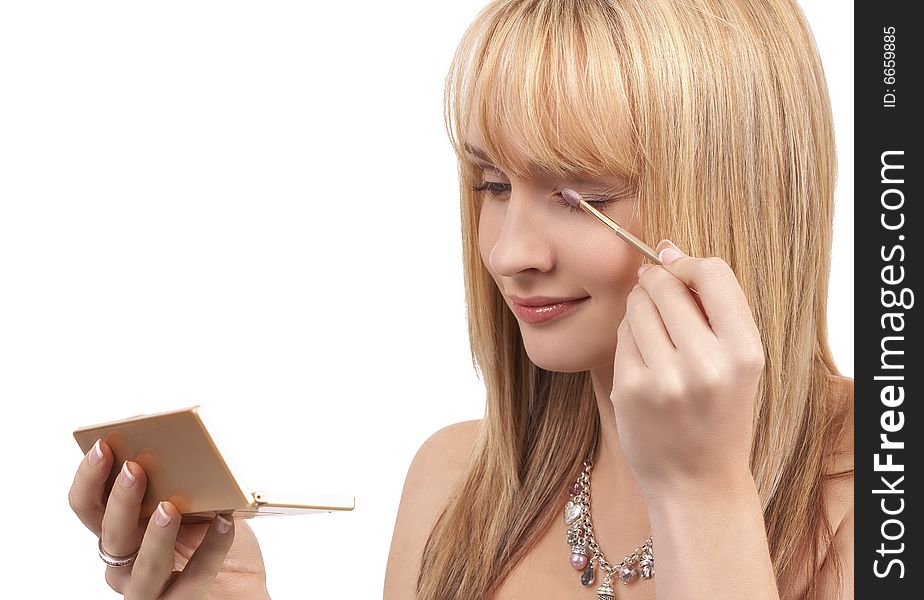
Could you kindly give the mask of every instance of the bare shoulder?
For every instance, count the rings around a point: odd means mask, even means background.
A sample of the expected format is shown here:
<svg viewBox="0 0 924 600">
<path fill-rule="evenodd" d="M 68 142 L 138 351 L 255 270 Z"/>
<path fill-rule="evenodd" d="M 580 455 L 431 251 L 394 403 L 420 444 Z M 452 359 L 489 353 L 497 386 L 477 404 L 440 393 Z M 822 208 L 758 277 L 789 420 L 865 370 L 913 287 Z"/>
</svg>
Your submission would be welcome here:
<svg viewBox="0 0 924 600">
<path fill-rule="evenodd" d="M 838 439 L 831 464 L 831 473 L 837 473 L 852 470 L 854 465 L 854 381 L 850 378 L 840 378 L 836 394 L 837 400 L 836 405 L 838 409 L 837 421 L 840 426 Z"/>
<path fill-rule="evenodd" d="M 824 556 L 818 579 L 820 597 L 829 598 L 853 598 L 854 540 L 854 410 L 854 380 L 842 377 L 838 389 L 839 409 L 838 422 L 841 426 L 835 450 L 830 462 L 828 471 L 829 477 L 825 483 L 824 495 L 827 513 L 834 537 L 829 547 L 824 549 Z M 841 565 L 840 573 L 834 568 L 835 562 Z"/>
<path fill-rule="evenodd" d="M 406 475 L 392 539 L 386 570 L 383 596 L 385 600 L 407 600 L 414 596 L 419 565 L 424 545 L 433 526 L 449 500 L 468 464 L 482 421 L 472 420 L 453 424 L 440 429 L 423 442 L 413 459 Z"/>
<path fill-rule="evenodd" d="M 853 409 L 854 397 L 854 380 L 849 378 L 839 378 L 837 397 L 838 414 L 837 421 L 840 425 L 840 431 L 834 453 L 830 458 L 825 495 L 830 508 L 829 512 L 832 526 L 836 528 L 852 510 L 853 504 L 854 432 L 854 413 Z"/>
</svg>

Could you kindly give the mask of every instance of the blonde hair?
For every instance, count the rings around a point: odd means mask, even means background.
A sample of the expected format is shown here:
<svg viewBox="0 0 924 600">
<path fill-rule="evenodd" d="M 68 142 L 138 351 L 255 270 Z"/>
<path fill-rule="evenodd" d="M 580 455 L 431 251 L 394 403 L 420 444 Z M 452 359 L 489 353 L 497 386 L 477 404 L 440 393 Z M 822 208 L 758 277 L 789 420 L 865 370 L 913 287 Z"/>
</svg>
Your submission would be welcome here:
<svg viewBox="0 0 924 600">
<path fill-rule="evenodd" d="M 599 433 L 599 417 L 588 372 L 562 373 L 541 370 L 527 358 L 517 323 L 480 258 L 476 231 L 482 198 L 472 188 L 481 182 L 481 171 L 464 159 L 466 134 L 475 123 L 483 135 L 485 151 L 509 173 L 522 177 L 537 167 L 554 174 L 624 175 L 638 188 L 640 237 L 652 243 L 668 237 L 694 257 L 721 256 L 733 268 L 750 304 L 764 344 L 766 366 L 756 398 L 751 468 L 763 506 L 770 552 L 781 591 L 807 568 L 810 581 L 805 598 L 815 598 L 814 574 L 833 534 L 824 509 L 823 487 L 833 451 L 846 419 L 837 407 L 837 386 L 853 382 L 838 373 L 827 344 L 826 313 L 836 170 L 832 117 L 823 71 L 810 30 L 794 0 L 494 0 L 478 14 L 461 41 L 446 81 L 446 127 L 459 158 L 465 284 L 472 357 L 488 391 L 485 418 L 468 470 L 427 539 L 417 584 L 418 600 L 489 598 L 552 522 L 567 499 L 567 491 Z"/>
</svg>

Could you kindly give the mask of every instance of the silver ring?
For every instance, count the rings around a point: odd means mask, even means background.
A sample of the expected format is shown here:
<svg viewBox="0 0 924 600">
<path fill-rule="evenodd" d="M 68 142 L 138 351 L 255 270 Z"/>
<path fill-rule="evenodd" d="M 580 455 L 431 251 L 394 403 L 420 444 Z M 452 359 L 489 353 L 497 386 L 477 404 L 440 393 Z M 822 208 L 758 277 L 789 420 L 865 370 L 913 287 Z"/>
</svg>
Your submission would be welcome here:
<svg viewBox="0 0 924 600">
<path fill-rule="evenodd" d="M 114 567 L 120 567 L 127 566 L 133 563 L 138 553 L 138 551 L 126 556 L 119 557 L 108 554 L 102 547 L 102 541 L 100 537 L 98 544 L 99 556 L 107 565 Z"/>
</svg>

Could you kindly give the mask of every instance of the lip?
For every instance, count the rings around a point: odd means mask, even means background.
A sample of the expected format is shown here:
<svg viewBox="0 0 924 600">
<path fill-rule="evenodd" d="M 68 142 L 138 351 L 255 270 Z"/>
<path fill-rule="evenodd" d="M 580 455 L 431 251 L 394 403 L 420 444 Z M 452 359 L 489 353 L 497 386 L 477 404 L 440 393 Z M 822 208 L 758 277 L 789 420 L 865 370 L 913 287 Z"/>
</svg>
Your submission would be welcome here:
<svg viewBox="0 0 924 600">
<path fill-rule="evenodd" d="M 518 318 L 525 322 L 532 324 L 544 323 L 573 311 L 589 297 L 571 298 L 556 298 L 540 296 L 525 298 L 514 296 L 509 296 L 512 303 L 512 309 Z"/>
</svg>

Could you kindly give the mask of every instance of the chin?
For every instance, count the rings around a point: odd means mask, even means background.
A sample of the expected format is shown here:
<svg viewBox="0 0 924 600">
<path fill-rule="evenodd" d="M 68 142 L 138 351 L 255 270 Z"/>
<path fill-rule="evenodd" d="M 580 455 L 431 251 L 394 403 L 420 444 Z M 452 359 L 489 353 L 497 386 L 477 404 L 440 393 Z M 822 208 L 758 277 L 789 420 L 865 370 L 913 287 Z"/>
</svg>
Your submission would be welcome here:
<svg viewBox="0 0 924 600">
<path fill-rule="evenodd" d="M 527 355 L 535 365 L 547 371 L 570 373 L 582 372 L 590 369 L 601 362 L 600 358 L 588 348 L 581 348 L 580 344 L 567 344 L 563 345 L 543 343 L 531 343 L 524 337 L 524 345 Z"/>
</svg>

